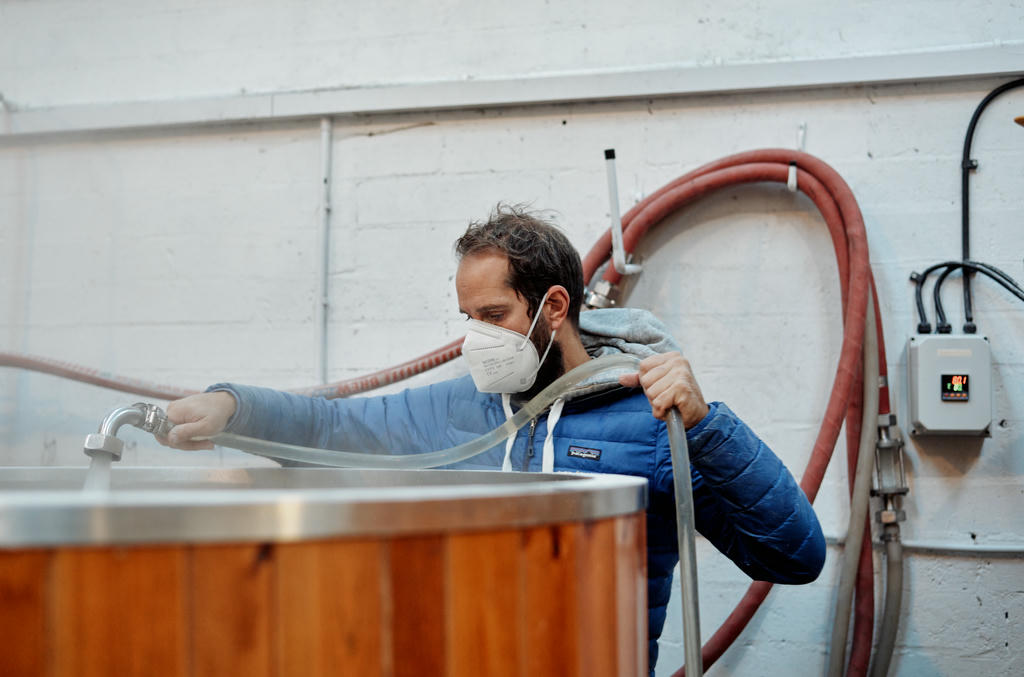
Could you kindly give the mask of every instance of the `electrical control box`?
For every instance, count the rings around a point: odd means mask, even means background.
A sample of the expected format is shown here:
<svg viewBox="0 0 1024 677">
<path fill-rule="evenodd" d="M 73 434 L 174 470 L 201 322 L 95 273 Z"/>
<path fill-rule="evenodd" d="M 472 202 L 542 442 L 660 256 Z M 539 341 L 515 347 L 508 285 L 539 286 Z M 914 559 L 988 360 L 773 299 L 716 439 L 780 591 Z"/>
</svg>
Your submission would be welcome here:
<svg viewBox="0 0 1024 677">
<path fill-rule="evenodd" d="M 987 337 L 972 335 L 915 335 L 908 341 L 908 394 L 912 435 L 944 435 L 989 436 L 992 417 L 991 352 Z"/>
</svg>

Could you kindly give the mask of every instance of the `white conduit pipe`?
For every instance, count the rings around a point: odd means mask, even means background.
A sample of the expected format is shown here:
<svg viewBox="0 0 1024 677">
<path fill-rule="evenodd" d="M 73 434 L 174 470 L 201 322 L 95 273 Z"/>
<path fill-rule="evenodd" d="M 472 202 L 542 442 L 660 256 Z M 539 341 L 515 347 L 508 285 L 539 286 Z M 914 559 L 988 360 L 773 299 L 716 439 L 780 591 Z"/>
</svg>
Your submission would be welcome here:
<svg viewBox="0 0 1024 677">
<path fill-rule="evenodd" d="M 901 541 L 904 552 L 915 552 L 924 554 L 947 555 L 960 555 L 990 557 L 1017 557 L 1024 556 L 1024 544 L 1015 544 L 1011 543 L 1003 545 L 989 544 L 968 544 L 946 543 L 930 541 Z M 825 535 L 826 544 L 841 547 L 845 547 L 846 537 Z M 872 546 L 876 549 L 882 549 L 885 545 L 877 543 Z"/>
<path fill-rule="evenodd" d="M 642 269 L 641 265 L 628 263 L 623 241 L 622 226 L 619 206 L 617 182 L 615 166 L 615 149 L 606 149 L 605 152 L 607 180 L 608 184 L 610 209 L 610 230 L 612 238 L 612 262 L 615 269 L 622 275 L 638 274 Z"/>
<path fill-rule="evenodd" d="M 847 544 L 845 548 L 830 646 L 828 676 L 839 677 L 843 675 L 852 602 L 869 503 L 869 492 L 873 471 L 879 400 L 879 373 L 878 348 L 873 301 L 869 293 L 867 301 L 862 357 L 863 365 L 863 399 L 861 435 L 847 534 Z"/>
<path fill-rule="evenodd" d="M 329 116 L 320 119 L 321 143 L 321 157 L 320 218 L 319 230 L 321 250 L 319 264 L 318 285 L 315 311 L 317 340 L 316 353 L 316 378 L 320 384 L 327 384 L 327 338 L 330 246 L 331 196 L 332 158 L 332 120 Z"/>
</svg>

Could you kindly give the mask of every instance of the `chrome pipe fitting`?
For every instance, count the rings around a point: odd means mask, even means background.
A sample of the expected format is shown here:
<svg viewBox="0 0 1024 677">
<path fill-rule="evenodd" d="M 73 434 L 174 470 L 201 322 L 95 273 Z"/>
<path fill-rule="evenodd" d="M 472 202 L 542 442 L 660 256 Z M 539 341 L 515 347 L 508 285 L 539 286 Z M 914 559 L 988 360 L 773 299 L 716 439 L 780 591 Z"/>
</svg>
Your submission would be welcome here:
<svg viewBox="0 0 1024 677">
<path fill-rule="evenodd" d="M 159 436 L 165 436 L 173 426 L 168 420 L 163 410 L 155 405 L 144 403 L 137 403 L 129 407 L 122 407 L 113 411 L 104 418 L 97 433 L 89 434 L 86 438 L 83 451 L 87 456 L 94 457 L 100 453 L 109 455 L 113 461 L 120 460 L 125 443 L 117 437 L 118 430 L 125 425 L 131 425 Z"/>
<path fill-rule="evenodd" d="M 616 286 L 604 279 L 595 282 L 585 296 L 585 305 L 588 310 L 603 308 L 614 306 L 616 302 L 614 298 L 616 290 Z"/>
</svg>

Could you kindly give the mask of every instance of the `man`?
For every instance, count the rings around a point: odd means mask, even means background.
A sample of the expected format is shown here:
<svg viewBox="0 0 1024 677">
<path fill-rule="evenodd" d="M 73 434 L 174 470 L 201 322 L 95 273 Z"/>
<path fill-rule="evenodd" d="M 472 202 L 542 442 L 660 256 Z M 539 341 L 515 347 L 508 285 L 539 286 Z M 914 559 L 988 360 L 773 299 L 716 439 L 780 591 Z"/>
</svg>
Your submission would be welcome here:
<svg viewBox="0 0 1024 677">
<path fill-rule="evenodd" d="M 469 320 L 463 354 L 470 368 L 469 376 L 381 397 L 322 400 L 246 386 L 218 384 L 205 393 L 170 403 L 167 416 L 177 424 L 167 443 L 181 449 L 212 448 L 212 443 L 193 439 L 229 432 L 318 448 L 390 451 L 427 451 L 455 446 L 496 428 L 522 404 L 562 374 L 596 356 L 623 351 L 643 358 L 636 373 L 594 378 L 573 388 L 505 444 L 456 465 L 461 468 L 606 472 L 648 477 L 650 503 L 647 511 L 649 654 L 652 676 L 670 593 L 672 571 L 678 560 L 673 479 L 665 419 L 671 407 L 680 411 L 687 433 L 697 529 L 752 578 L 780 583 L 803 583 L 815 580 L 824 562 L 824 540 L 813 509 L 787 469 L 768 447 L 721 402 L 706 403 L 691 368 L 661 324 L 645 311 L 616 309 L 581 312 L 584 291 L 580 255 L 558 229 L 520 208 L 499 206 L 486 223 L 472 224 L 454 246 L 459 259 L 456 282 L 459 307 Z"/>
</svg>

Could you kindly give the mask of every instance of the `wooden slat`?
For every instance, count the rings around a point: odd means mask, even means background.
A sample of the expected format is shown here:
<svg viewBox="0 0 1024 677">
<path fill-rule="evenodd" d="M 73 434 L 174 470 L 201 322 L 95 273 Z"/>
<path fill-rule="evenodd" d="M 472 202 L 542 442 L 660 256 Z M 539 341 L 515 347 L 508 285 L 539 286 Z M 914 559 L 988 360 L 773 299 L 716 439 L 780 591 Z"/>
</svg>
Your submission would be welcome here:
<svg viewBox="0 0 1024 677">
<path fill-rule="evenodd" d="M 274 599 L 273 606 L 276 611 L 272 620 L 272 634 L 278 675 L 308 675 L 314 677 L 321 675 L 323 669 L 320 660 L 321 611 L 319 602 L 322 592 L 319 588 L 320 562 L 316 547 L 302 544 L 277 547 L 274 581 Z"/>
<path fill-rule="evenodd" d="M 580 620 L 576 576 L 578 542 L 583 528 L 576 523 L 556 526 L 536 528 L 523 532 L 524 562 L 523 592 L 525 613 L 523 648 L 524 660 L 524 674 L 529 677 L 541 675 L 556 675 L 570 677 L 580 676 L 579 645 Z"/>
<path fill-rule="evenodd" d="M 383 581 L 386 577 L 386 562 L 382 556 L 382 545 L 377 542 L 343 542 L 337 544 L 333 543 L 322 551 L 321 589 L 325 591 L 322 608 L 326 615 L 322 622 L 329 630 L 324 639 L 325 666 L 327 675 L 365 675 L 369 677 L 382 674 L 382 646 L 385 630 L 382 618 L 381 594 Z"/>
<path fill-rule="evenodd" d="M 448 540 L 447 615 L 447 677 L 521 677 L 521 645 L 522 619 L 520 585 L 520 533 L 512 531 L 452 535 Z"/>
<path fill-rule="evenodd" d="M 64 549 L 55 554 L 51 621 L 54 634 L 54 673 L 61 676 L 106 677 L 148 677 L 156 672 L 170 676 L 187 674 L 184 590 L 185 556 L 183 547 L 141 548 Z"/>
<path fill-rule="evenodd" d="M 248 545 L 204 545 L 190 548 L 192 672 L 195 677 L 220 677 L 224 675 L 268 676 L 272 674 L 270 651 L 270 606 L 274 546 Z"/>
<path fill-rule="evenodd" d="M 642 512 L 636 515 L 635 519 L 638 536 L 637 546 L 638 560 L 637 574 L 638 602 L 640 609 L 640 625 L 638 629 L 638 645 L 640 649 L 640 655 L 641 675 L 646 677 L 650 671 L 648 649 L 649 627 L 647 550 L 647 537 L 646 514 Z"/>
<path fill-rule="evenodd" d="M 0 636 L 4 646 L 0 653 L 0 675 L 7 677 L 35 677 L 46 674 L 47 658 L 47 636 L 46 617 L 47 587 L 52 553 L 44 550 L 28 550 L 20 552 L 0 552 Z"/>
<path fill-rule="evenodd" d="M 396 539 L 390 543 L 390 571 L 393 677 L 422 677 L 426 675 L 442 676 L 445 672 L 445 634 L 444 539 L 439 536 L 433 537 Z"/>
<path fill-rule="evenodd" d="M 648 675 L 646 645 L 647 637 L 645 523 L 643 513 L 638 516 L 626 516 L 615 519 L 617 612 L 619 653 L 618 658 L 618 674 L 624 676 L 633 675 L 640 677 Z"/>
<path fill-rule="evenodd" d="M 617 605 L 615 586 L 616 581 L 614 552 L 615 540 L 613 520 L 594 521 L 583 524 L 583 536 L 577 559 L 577 576 L 579 583 L 579 604 L 581 621 L 580 640 L 581 673 L 590 677 L 617 677 L 618 655 L 616 642 L 618 634 L 616 617 Z"/>
<path fill-rule="evenodd" d="M 382 557 L 383 547 L 376 541 L 340 541 L 281 545 L 277 548 L 274 597 L 277 611 L 273 626 L 278 675 L 304 677 L 347 675 L 371 676 L 383 674 L 384 646 L 391 644 L 382 617 L 382 585 L 386 562 Z"/>
</svg>

